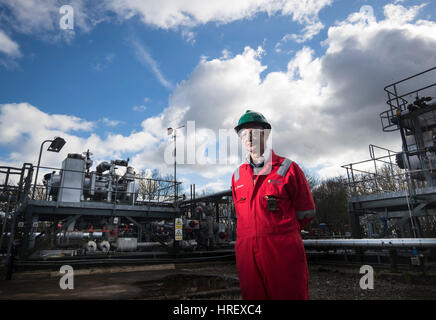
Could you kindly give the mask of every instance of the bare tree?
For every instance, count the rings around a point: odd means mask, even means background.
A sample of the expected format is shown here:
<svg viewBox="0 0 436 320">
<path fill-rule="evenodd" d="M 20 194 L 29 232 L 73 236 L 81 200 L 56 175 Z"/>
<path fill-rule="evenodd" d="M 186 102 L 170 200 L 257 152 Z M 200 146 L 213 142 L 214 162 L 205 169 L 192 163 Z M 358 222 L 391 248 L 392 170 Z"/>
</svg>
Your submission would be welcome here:
<svg viewBox="0 0 436 320">
<path fill-rule="evenodd" d="M 167 201 L 171 199 L 174 195 L 174 175 L 169 174 L 163 177 L 157 169 L 153 170 L 153 172 L 149 169 L 141 171 L 140 176 L 138 184 L 138 194 L 142 200 L 152 200 Z"/>
<path fill-rule="evenodd" d="M 316 174 L 315 174 L 311 171 L 303 167 L 301 167 L 302 170 L 305 176 L 311 190 L 313 190 L 316 186 L 320 184 L 320 180 Z"/>
<path fill-rule="evenodd" d="M 346 179 L 340 176 L 338 177 L 329 178 L 320 182 L 312 191 L 315 203 L 316 211 L 316 215 L 313 224 L 318 225 L 321 223 L 326 223 L 329 228 L 338 232 L 344 233 L 347 229 L 344 225 L 349 224 L 348 207 L 348 196 L 349 196 L 347 188 Z"/>
<path fill-rule="evenodd" d="M 378 171 L 362 173 L 354 173 L 354 182 L 350 181 L 349 187 L 352 194 L 359 195 L 366 195 L 384 192 L 394 192 L 403 190 L 407 190 L 407 184 L 404 171 L 397 166 L 390 166 L 388 163 L 376 169 Z"/>
</svg>

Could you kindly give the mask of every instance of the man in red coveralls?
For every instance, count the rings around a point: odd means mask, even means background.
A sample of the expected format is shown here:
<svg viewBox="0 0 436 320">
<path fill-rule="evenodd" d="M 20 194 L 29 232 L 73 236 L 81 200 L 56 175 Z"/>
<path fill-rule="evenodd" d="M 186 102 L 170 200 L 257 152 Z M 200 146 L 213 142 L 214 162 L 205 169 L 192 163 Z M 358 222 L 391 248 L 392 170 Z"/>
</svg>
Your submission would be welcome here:
<svg viewBox="0 0 436 320">
<path fill-rule="evenodd" d="M 265 145 L 271 126 L 262 114 L 248 110 L 240 119 L 235 129 L 249 153 L 246 161 L 236 169 L 232 177 L 232 191 L 237 217 L 237 240 L 235 246 L 236 259 L 240 282 L 240 286 L 243 299 L 308 299 L 308 271 L 305 252 L 300 232 L 315 216 L 315 207 L 311 192 L 304 174 L 297 164 L 291 160 L 277 155 Z"/>
</svg>

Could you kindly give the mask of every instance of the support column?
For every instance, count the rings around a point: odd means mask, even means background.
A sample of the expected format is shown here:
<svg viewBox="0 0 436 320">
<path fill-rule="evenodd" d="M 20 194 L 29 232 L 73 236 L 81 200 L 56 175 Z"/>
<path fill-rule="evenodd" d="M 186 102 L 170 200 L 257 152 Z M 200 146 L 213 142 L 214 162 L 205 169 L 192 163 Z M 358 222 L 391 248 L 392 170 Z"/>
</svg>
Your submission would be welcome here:
<svg viewBox="0 0 436 320">
<path fill-rule="evenodd" d="M 398 262 L 397 251 L 396 249 L 390 249 L 389 251 L 389 255 L 391 264 L 390 265 L 391 269 L 393 272 L 397 272 L 398 271 L 397 262 Z"/>
<path fill-rule="evenodd" d="M 219 204 L 217 201 L 215 204 L 216 218 L 216 222 L 219 223 Z"/>
<path fill-rule="evenodd" d="M 39 219 L 39 217 L 37 216 L 32 216 L 31 223 L 31 225 L 29 235 L 29 240 L 28 247 L 29 249 L 33 249 L 35 246 L 35 241 L 36 235 L 35 237 L 35 232 L 37 232 L 37 226 Z"/>
<path fill-rule="evenodd" d="M 30 233 L 32 229 L 33 206 L 28 206 L 27 209 L 24 214 L 24 218 L 23 235 L 20 249 L 19 253 L 20 259 L 26 259 L 28 254 L 29 246 L 29 241 L 31 237 Z"/>
<path fill-rule="evenodd" d="M 349 202 L 349 216 L 351 229 L 352 237 L 356 239 L 362 238 L 362 232 L 360 224 L 359 214 L 356 212 L 354 203 Z"/>
<path fill-rule="evenodd" d="M 126 218 L 130 221 L 135 224 L 138 230 L 138 240 L 136 241 L 141 242 L 142 242 L 142 234 L 143 226 L 135 220 L 132 218 L 127 216 Z"/>
<path fill-rule="evenodd" d="M 7 230 L 6 228 L 8 220 L 9 214 L 10 205 L 11 201 L 11 195 L 9 195 L 6 209 L 4 219 L 2 225 L 2 227 L 0 239 L 0 253 L 2 248 L 4 238 L 7 238 Z"/>
</svg>

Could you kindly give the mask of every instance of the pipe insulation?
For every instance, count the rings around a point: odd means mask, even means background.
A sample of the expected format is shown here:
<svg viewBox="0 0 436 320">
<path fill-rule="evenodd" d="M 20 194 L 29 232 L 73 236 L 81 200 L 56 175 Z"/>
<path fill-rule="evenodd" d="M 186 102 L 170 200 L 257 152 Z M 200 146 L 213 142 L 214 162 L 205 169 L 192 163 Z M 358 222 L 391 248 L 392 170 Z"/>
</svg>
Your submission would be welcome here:
<svg viewBox="0 0 436 320">
<path fill-rule="evenodd" d="M 303 240 L 304 247 L 328 247 L 351 248 L 359 247 L 376 248 L 409 248 L 413 247 L 420 248 L 427 248 L 436 247 L 436 238 L 387 238 L 383 239 L 307 239 Z"/>
</svg>

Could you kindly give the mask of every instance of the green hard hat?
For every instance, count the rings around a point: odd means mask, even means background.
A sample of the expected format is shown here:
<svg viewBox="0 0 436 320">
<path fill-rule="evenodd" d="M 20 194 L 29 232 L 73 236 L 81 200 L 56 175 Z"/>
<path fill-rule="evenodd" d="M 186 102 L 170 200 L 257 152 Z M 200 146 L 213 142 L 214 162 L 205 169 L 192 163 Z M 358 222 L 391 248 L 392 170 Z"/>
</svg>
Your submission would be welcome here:
<svg viewBox="0 0 436 320">
<path fill-rule="evenodd" d="M 239 120 L 238 125 L 234 128 L 237 133 L 241 127 L 246 124 L 251 123 L 256 123 L 262 125 L 263 127 L 267 129 L 271 129 L 271 126 L 266 119 L 262 114 L 251 110 L 247 110 L 246 113 L 241 116 Z"/>
</svg>

